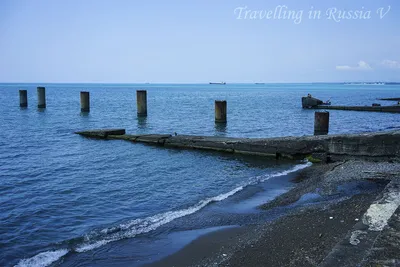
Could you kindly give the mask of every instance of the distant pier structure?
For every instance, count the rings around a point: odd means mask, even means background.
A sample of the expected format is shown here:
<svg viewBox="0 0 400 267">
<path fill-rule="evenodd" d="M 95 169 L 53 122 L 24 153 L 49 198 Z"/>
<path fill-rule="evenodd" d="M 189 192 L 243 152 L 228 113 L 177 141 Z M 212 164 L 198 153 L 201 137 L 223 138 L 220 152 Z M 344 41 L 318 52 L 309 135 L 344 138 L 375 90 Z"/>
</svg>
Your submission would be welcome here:
<svg viewBox="0 0 400 267">
<path fill-rule="evenodd" d="M 400 101 L 400 97 L 397 97 L 393 98 L 378 98 L 378 100 L 389 101 Z"/>
<path fill-rule="evenodd" d="M 318 106 L 323 104 L 323 101 L 313 97 L 310 95 L 306 96 L 308 97 L 302 97 L 302 107 L 305 108 L 309 108 Z"/>
<path fill-rule="evenodd" d="M 383 106 L 379 104 L 374 103 L 370 106 L 338 106 L 332 105 L 329 103 L 325 103 L 321 100 L 313 97 L 310 95 L 306 96 L 308 97 L 302 97 L 302 107 L 305 109 L 314 109 L 337 110 L 341 110 L 360 111 L 379 112 L 400 113 L 400 105 L 396 104 L 398 105 Z M 389 99 L 392 100 L 394 99 Z"/>
</svg>

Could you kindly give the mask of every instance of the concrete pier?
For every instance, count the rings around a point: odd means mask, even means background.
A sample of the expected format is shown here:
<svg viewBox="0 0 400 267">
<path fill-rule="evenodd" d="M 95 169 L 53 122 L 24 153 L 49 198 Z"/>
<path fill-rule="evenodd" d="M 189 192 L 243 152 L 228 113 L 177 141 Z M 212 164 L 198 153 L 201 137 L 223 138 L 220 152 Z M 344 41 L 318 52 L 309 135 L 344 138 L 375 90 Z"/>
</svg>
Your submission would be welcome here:
<svg viewBox="0 0 400 267">
<path fill-rule="evenodd" d="M 112 135 L 115 136 L 121 136 L 126 134 L 125 129 L 101 129 L 99 130 L 90 130 L 82 132 L 77 132 L 77 134 L 93 138 L 96 138 L 105 139 Z"/>
<path fill-rule="evenodd" d="M 81 112 L 89 112 L 90 110 L 90 99 L 89 92 L 82 91 L 81 93 L 80 91 L 80 100 L 81 108 Z"/>
<path fill-rule="evenodd" d="M 137 90 L 136 94 L 137 98 L 137 115 L 140 116 L 147 116 L 147 91 L 145 90 Z"/>
<path fill-rule="evenodd" d="M 20 106 L 21 107 L 27 107 L 28 105 L 28 103 L 27 90 L 19 90 Z"/>
<path fill-rule="evenodd" d="M 215 122 L 218 123 L 226 123 L 227 121 L 227 101 L 220 101 L 216 100 L 215 103 Z"/>
<path fill-rule="evenodd" d="M 378 112 L 399 113 L 400 113 L 400 105 L 392 106 L 339 106 L 323 105 L 319 105 L 317 106 L 309 107 L 307 108 L 314 109 L 335 110 L 342 110 L 357 111 Z"/>
<path fill-rule="evenodd" d="M 323 101 L 320 100 L 309 95 L 310 96 L 304 97 L 302 97 L 302 107 L 304 108 L 308 108 L 323 104 Z"/>
<path fill-rule="evenodd" d="M 329 130 L 329 112 L 315 112 L 314 129 L 314 135 L 324 135 L 328 134 Z"/>
<path fill-rule="evenodd" d="M 306 109 L 314 109 L 337 110 L 343 110 L 358 111 L 379 112 L 400 113 L 400 105 L 380 106 L 382 105 L 374 103 L 370 106 L 335 106 L 331 105 L 329 100 L 325 103 L 322 101 L 309 95 L 306 97 L 302 97 L 302 107 Z M 381 100 L 395 100 L 399 98 L 387 98 L 385 99 L 378 99 Z"/>
<path fill-rule="evenodd" d="M 397 97 L 393 98 L 379 98 L 376 100 L 390 101 L 400 101 L 400 97 Z"/>
<path fill-rule="evenodd" d="M 132 142 L 137 142 L 156 145 L 164 147 L 190 149 L 210 150 L 223 152 L 265 156 L 276 158 L 303 159 L 309 155 L 325 160 L 329 157 L 337 156 L 378 157 L 397 157 L 400 153 L 400 131 L 356 134 L 330 135 L 291 137 L 265 138 L 238 138 L 207 136 L 197 136 L 181 135 L 173 136 L 169 134 L 158 134 L 130 135 L 126 134 L 124 129 L 108 129 L 104 130 L 93 130 L 78 132 L 76 133 L 83 136 L 91 138 L 111 139 L 124 140 Z"/>
<path fill-rule="evenodd" d="M 46 102 L 45 91 L 45 87 L 37 87 L 38 103 L 38 108 L 46 108 Z"/>
</svg>

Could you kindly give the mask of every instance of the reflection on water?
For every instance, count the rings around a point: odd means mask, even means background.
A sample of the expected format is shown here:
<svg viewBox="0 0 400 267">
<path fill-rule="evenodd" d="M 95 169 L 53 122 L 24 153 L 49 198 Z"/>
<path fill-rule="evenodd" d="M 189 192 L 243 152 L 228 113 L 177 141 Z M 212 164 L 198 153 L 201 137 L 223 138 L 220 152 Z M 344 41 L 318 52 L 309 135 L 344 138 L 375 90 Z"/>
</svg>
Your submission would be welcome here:
<svg viewBox="0 0 400 267">
<path fill-rule="evenodd" d="M 227 123 L 215 123 L 215 134 L 217 135 L 221 135 L 225 136 L 227 131 Z"/>
<path fill-rule="evenodd" d="M 145 129 L 147 126 L 147 117 L 145 116 L 138 116 L 137 118 L 138 128 L 141 129 Z"/>
</svg>

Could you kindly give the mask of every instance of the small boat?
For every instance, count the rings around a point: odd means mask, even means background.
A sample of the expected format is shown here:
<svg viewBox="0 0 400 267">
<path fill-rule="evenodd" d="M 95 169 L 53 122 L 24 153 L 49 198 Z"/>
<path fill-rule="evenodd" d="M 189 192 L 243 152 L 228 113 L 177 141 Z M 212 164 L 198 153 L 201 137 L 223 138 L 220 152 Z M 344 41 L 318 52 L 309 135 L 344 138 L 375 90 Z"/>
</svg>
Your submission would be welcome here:
<svg viewBox="0 0 400 267">
<path fill-rule="evenodd" d="M 225 82 L 211 82 L 208 84 L 213 85 L 224 85 L 227 83 Z"/>
<path fill-rule="evenodd" d="M 325 102 L 322 103 L 322 105 L 331 105 L 331 100 L 330 102 L 331 99 L 332 98 L 329 99 Z"/>
</svg>

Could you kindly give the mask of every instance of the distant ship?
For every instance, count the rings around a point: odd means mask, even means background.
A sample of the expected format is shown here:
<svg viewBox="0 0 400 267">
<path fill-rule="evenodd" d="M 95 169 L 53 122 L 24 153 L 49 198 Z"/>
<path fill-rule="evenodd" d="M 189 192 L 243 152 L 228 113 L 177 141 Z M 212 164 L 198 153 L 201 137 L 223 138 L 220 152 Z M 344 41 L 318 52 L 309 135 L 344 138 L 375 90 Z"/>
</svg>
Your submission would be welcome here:
<svg viewBox="0 0 400 267">
<path fill-rule="evenodd" d="M 226 85 L 226 82 L 211 82 L 208 84 L 213 85 Z"/>
<path fill-rule="evenodd" d="M 388 83 L 382 82 L 345 82 L 344 85 L 385 85 Z"/>
</svg>

